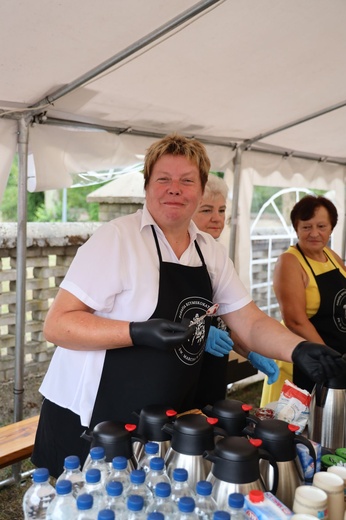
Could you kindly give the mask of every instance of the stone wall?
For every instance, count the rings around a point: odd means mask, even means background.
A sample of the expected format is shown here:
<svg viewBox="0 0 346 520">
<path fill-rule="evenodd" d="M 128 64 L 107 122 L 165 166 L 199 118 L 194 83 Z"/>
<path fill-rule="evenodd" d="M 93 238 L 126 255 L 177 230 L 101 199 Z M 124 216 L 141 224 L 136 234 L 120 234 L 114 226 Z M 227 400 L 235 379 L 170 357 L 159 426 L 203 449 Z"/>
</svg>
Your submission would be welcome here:
<svg viewBox="0 0 346 520">
<path fill-rule="evenodd" d="M 27 253 L 26 268 L 27 274 L 25 339 L 24 344 L 24 376 L 45 373 L 55 347 L 44 340 L 42 331 L 43 323 L 51 303 L 57 293 L 58 287 L 66 272 L 79 246 L 83 244 L 100 224 L 96 223 L 71 223 L 67 224 L 55 223 L 29 223 L 27 231 Z M 0 228 L 0 309 L 0 382 L 14 379 L 16 328 L 16 284 L 17 248 L 17 225 L 13 223 L 1 223 Z"/>
</svg>

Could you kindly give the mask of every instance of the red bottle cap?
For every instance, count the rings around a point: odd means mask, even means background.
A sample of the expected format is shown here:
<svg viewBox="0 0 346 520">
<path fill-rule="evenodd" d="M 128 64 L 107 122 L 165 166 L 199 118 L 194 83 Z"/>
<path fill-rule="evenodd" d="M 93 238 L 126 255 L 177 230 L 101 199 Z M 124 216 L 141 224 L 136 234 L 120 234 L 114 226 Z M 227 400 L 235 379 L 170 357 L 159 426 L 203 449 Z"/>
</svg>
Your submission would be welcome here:
<svg viewBox="0 0 346 520">
<path fill-rule="evenodd" d="M 264 501 L 264 493 L 260 490 L 250 490 L 249 493 L 249 500 L 254 503 L 258 503 Z"/>
</svg>

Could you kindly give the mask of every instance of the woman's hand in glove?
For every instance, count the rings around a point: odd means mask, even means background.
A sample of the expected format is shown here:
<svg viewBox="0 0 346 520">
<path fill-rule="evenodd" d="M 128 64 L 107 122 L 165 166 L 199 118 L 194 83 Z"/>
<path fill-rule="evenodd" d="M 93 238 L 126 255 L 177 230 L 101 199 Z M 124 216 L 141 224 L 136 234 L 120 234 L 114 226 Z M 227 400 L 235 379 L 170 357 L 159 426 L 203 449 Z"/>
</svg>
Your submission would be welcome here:
<svg viewBox="0 0 346 520">
<path fill-rule="evenodd" d="M 270 385 L 276 382 L 279 376 L 280 370 L 277 364 L 274 360 L 261 355 L 255 352 L 251 352 L 248 356 L 248 360 L 249 360 L 253 367 L 259 370 L 268 376 L 268 384 Z"/>
<path fill-rule="evenodd" d="M 172 350 L 192 337 L 195 330 L 195 326 L 190 326 L 164 319 L 155 318 L 142 322 L 130 322 L 129 332 L 134 346 L 138 345 L 150 347 L 163 350 Z"/>
<path fill-rule="evenodd" d="M 229 335 L 225 330 L 219 329 L 211 325 L 208 335 L 205 347 L 205 351 L 217 357 L 223 357 L 224 355 L 228 355 L 232 348 L 234 344 Z"/>
<path fill-rule="evenodd" d="M 346 377 L 346 361 L 345 357 L 335 350 L 325 345 L 313 343 L 308 341 L 301 341 L 295 348 L 292 353 L 292 360 L 309 378 L 318 383 L 321 383 L 338 376 L 344 373 Z"/>
</svg>

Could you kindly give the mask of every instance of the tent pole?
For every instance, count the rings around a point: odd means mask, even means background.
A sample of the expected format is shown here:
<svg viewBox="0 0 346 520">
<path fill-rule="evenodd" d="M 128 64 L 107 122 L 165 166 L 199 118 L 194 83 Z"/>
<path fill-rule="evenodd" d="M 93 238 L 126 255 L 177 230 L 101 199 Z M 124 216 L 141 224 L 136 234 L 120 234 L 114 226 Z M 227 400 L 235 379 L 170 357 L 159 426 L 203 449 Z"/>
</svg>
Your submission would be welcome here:
<svg viewBox="0 0 346 520">
<path fill-rule="evenodd" d="M 23 385 L 24 363 L 25 313 L 26 285 L 26 248 L 27 226 L 27 168 L 28 146 L 28 124 L 23 116 L 18 122 L 18 155 L 19 163 L 18 186 L 18 204 L 17 215 L 18 219 L 17 230 L 17 246 L 16 269 L 16 310 L 15 367 L 14 390 L 14 422 L 20 421 L 23 417 L 23 396 L 24 390 Z"/>
<path fill-rule="evenodd" d="M 238 223 L 238 214 L 239 192 L 240 187 L 241 165 L 241 160 L 242 150 L 239 146 L 236 151 L 234 162 L 234 175 L 233 190 L 232 203 L 231 220 L 230 241 L 229 256 L 235 264 L 236 239 Z"/>
</svg>

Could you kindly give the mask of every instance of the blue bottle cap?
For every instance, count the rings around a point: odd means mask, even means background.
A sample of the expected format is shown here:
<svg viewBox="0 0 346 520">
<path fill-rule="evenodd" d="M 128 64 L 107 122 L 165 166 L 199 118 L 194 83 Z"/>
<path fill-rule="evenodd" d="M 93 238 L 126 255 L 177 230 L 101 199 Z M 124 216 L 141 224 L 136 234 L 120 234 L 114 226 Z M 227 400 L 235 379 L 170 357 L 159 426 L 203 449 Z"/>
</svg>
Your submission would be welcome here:
<svg viewBox="0 0 346 520">
<path fill-rule="evenodd" d="M 123 456 L 117 456 L 112 459 L 112 467 L 119 470 L 126 469 L 127 467 L 127 459 Z"/>
<path fill-rule="evenodd" d="M 180 482 L 182 482 L 187 481 L 188 477 L 188 473 L 186 469 L 184 468 L 175 468 L 173 471 L 173 480 Z"/>
<path fill-rule="evenodd" d="M 122 494 L 123 490 L 123 484 L 119 481 L 111 481 L 107 483 L 106 488 L 107 494 L 110 496 L 119 496 Z"/>
<path fill-rule="evenodd" d="M 89 494 L 85 493 L 83 494 L 79 495 L 78 494 L 76 502 L 78 511 L 79 510 L 88 510 L 92 508 L 93 504 L 93 496 Z"/>
<path fill-rule="evenodd" d="M 180 512 L 187 513 L 193 512 L 195 508 L 195 502 L 193 498 L 192 497 L 184 496 L 180 498 L 178 502 L 178 507 Z"/>
<path fill-rule="evenodd" d="M 138 495 L 130 495 L 127 500 L 127 508 L 131 511 L 140 511 L 143 509 L 144 505 L 144 500 L 142 496 Z"/>
<path fill-rule="evenodd" d="M 65 495 L 72 492 L 72 482 L 68 480 L 62 479 L 56 483 L 56 493 L 59 495 Z"/>
<path fill-rule="evenodd" d="M 64 466 L 65 468 L 70 470 L 77 469 L 80 467 L 80 460 L 78 456 L 72 455 L 67 457 L 64 460 Z"/>
<path fill-rule="evenodd" d="M 158 482 L 155 487 L 154 492 L 157 497 L 169 497 L 171 493 L 171 486 L 169 483 L 165 482 Z"/>
<path fill-rule="evenodd" d="M 96 483 L 100 481 L 101 479 L 101 473 L 99 469 L 97 468 L 90 468 L 92 469 L 88 469 L 85 475 L 85 479 L 87 483 Z"/>
<path fill-rule="evenodd" d="M 92 460 L 99 460 L 105 457 L 105 452 L 104 448 L 100 446 L 97 446 L 90 449 L 90 456 Z"/>
<path fill-rule="evenodd" d="M 130 479 L 132 483 L 137 484 L 141 484 L 145 482 L 146 475 L 144 470 L 132 470 L 130 474 Z"/>
<path fill-rule="evenodd" d="M 242 493 L 235 493 L 237 492 L 229 494 L 228 501 L 229 508 L 230 507 L 236 508 L 240 509 L 243 508 L 244 504 L 244 497 Z"/>
<path fill-rule="evenodd" d="M 212 486 L 211 482 L 207 481 L 203 480 L 205 481 L 201 481 L 197 482 L 196 489 L 197 494 L 204 496 L 208 496 L 211 495 L 212 491 Z"/>
<path fill-rule="evenodd" d="M 164 467 L 164 459 L 161 457 L 153 457 L 150 461 L 150 469 L 155 470 L 162 470 Z"/>
<path fill-rule="evenodd" d="M 35 483 L 41 483 L 47 481 L 49 478 L 49 472 L 47 468 L 37 468 L 36 470 L 35 468 L 33 475 L 33 479 Z"/>
<path fill-rule="evenodd" d="M 98 512 L 97 520 L 115 520 L 115 514 L 113 510 L 107 509 L 103 509 Z"/>
<path fill-rule="evenodd" d="M 159 452 L 159 447 L 158 443 L 152 442 L 147 442 L 145 445 L 144 450 L 145 448 L 145 453 L 150 454 L 155 454 Z"/>
<path fill-rule="evenodd" d="M 230 513 L 226 511 L 222 510 L 218 510 L 213 513 L 213 520 L 230 520 Z"/>
</svg>

